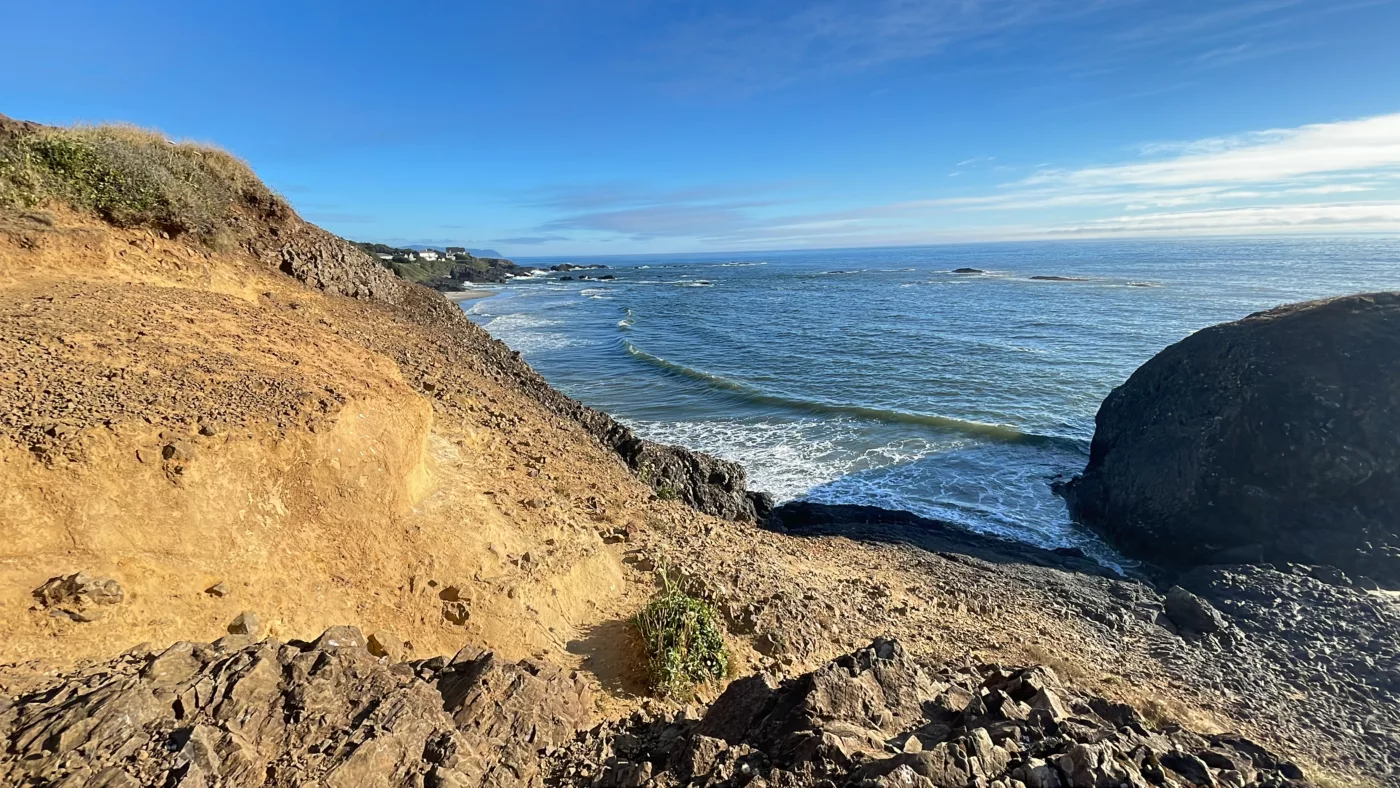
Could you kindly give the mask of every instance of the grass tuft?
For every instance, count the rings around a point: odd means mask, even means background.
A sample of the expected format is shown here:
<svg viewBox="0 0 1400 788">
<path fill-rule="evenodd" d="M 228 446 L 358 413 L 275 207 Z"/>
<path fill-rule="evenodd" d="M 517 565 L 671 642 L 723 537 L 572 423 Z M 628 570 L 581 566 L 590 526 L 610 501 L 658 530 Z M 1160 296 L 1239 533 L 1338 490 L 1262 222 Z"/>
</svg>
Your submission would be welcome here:
<svg viewBox="0 0 1400 788">
<path fill-rule="evenodd" d="M 727 674 L 729 660 L 718 613 L 710 603 L 683 593 L 663 572 L 663 587 L 644 609 L 634 617 L 633 623 L 641 638 L 646 652 L 648 673 L 652 691 L 661 696 L 686 698 L 692 695 L 698 685 L 721 679 Z"/>
<path fill-rule="evenodd" d="M 0 139 L 0 207 L 24 210 L 56 202 L 90 213 L 120 227 L 143 227 L 177 236 L 188 235 L 215 247 L 237 234 L 239 207 L 273 208 L 284 205 L 242 161 L 223 150 L 194 143 L 176 143 L 155 132 L 121 124 L 51 128 Z"/>
</svg>

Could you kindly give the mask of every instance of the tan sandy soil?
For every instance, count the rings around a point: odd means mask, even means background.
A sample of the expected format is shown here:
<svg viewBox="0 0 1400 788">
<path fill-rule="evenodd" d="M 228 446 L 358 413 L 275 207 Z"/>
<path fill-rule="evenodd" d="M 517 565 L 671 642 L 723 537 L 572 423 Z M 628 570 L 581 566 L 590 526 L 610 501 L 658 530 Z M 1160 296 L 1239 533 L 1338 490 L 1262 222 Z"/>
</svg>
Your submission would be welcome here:
<svg viewBox="0 0 1400 788">
<path fill-rule="evenodd" d="M 584 430 L 520 392 L 458 336 L 430 329 L 387 307 L 320 293 L 242 256 L 206 252 L 142 231 L 117 230 L 70 213 L 52 212 L 47 220 L 0 219 L 0 602 L 0 657 L 12 692 L 24 674 L 106 657 L 136 644 L 217 639 L 240 611 L 255 611 L 266 635 L 310 639 L 334 623 L 392 632 L 412 657 L 452 653 L 469 641 L 511 659 L 529 656 L 589 671 L 610 693 L 607 708 L 639 703 L 638 656 L 626 622 L 651 593 L 656 562 L 683 571 L 735 620 L 736 670 L 762 665 L 793 673 L 886 634 L 898 637 L 913 654 L 980 661 L 1046 662 L 1095 691 L 1209 728 L 1251 726 L 1226 716 L 1228 701 L 1179 684 L 1153 655 L 1156 634 L 1108 635 L 1073 602 L 1077 595 L 1132 595 L 1113 583 L 1046 569 L 961 560 L 890 541 L 784 535 L 710 517 L 657 497 Z M 92 623 L 56 618 L 36 606 L 31 592 L 48 578 L 81 570 L 119 580 L 128 598 Z M 205 592 L 219 582 L 229 590 L 222 598 Z M 469 343 L 493 342 L 477 328 Z"/>
</svg>

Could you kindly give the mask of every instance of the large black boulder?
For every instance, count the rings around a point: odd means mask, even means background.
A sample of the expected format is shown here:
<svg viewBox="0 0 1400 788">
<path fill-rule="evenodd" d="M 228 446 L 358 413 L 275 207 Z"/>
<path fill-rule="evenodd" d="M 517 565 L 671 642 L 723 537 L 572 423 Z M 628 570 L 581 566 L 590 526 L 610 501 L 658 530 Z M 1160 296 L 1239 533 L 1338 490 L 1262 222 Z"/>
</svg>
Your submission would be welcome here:
<svg viewBox="0 0 1400 788">
<path fill-rule="evenodd" d="M 1063 491 L 1075 517 L 1100 532 L 1126 554 L 1166 568 L 1182 569 L 1215 563 L 1288 562 L 1331 565 L 1400 589 L 1400 293 L 1374 293 L 1289 305 L 1203 330 L 1161 351 L 1108 396 L 1098 411 L 1089 464 Z"/>
</svg>

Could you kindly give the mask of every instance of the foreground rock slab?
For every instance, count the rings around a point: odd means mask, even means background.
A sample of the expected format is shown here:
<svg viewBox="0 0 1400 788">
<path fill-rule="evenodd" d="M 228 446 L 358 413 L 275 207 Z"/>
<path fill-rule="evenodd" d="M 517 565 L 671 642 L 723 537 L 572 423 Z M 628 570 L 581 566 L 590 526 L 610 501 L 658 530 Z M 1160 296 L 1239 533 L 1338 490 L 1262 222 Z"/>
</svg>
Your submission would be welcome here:
<svg viewBox="0 0 1400 788">
<path fill-rule="evenodd" d="M 455 657 L 393 664 L 366 651 L 366 639 L 353 627 L 335 627 L 311 644 L 230 636 L 210 644 L 180 642 L 159 653 L 137 650 L 96 668 L 54 680 L 49 687 L 0 701 L 0 732 L 7 744 L 0 758 L 0 784 L 31 786 L 285 786 L 314 784 L 328 786 L 467 786 L 540 784 L 539 751 L 566 742 L 590 722 L 592 696 L 580 676 L 531 663 L 503 664 L 490 653 L 467 649 Z"/>
<path fill-rule="evenodd" d="M 553 756 L 549 769 L 551 782 L 562 785 L 643 786 L 917 786 L 921 788 L 1070 788 L 1175 786 L 1311 786 L 1299 767 L 1237 734 L 1199 735 L 1174 724 L 1151 724 L 1132 707 L 1079 693 L 1046 667 L 1010 669 L 995 665 L 925 666 L 910 658 L 896 641 L 883 639 L 778 686 L 762 674 L 734 682 L 699 721 L 680 715 L 651 720 L 639 715 L 619 725 L 598 727 Z"/>
</svg>

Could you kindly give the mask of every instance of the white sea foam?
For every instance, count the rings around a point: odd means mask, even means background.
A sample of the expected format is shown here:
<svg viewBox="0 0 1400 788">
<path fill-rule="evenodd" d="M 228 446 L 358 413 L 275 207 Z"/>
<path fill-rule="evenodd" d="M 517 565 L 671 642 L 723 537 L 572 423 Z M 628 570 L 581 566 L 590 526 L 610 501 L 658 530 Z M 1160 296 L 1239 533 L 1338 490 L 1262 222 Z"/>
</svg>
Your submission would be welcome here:
<svg viewBox="0 0 1400 788">
<path fill-rule="evenodd" d="M 1082 465 L 1082 457 L 1054 457 L 1037 448 L 988 444 L 970 437 L 907 437 L 860 449 L 853 448 L 868 440 L 858 420 L 842 418 L 789 421 L 712 421 L 636 422 L 631 425 L 642 437 L 695 449 L 742 464 L 748 473 L 750 489 L 771 492 L 779 502 L 798 499 L 840 504 L 857 504 L 909 511 L 930 518 L 956 522 L 974 531 L 1023 541 L 1048 548 L 1075 547 L 1117 569 L 1124 560 L 1095 537 L 1073 526 L 1062 502 L 1049 491 L 1048 480 L 1066 463 Z"/>
<path fill-rule="evenodd" d="M 578 345 L 579 341 L 565 332 L 553 329 L 564 324 L 563 320 L 547 318 L 539 314 L 525 313 L 512 313 L 498 316 L 488 322 L 485 327 L 490 334 L 526 357 L 539 352 L 558 350 Z"/>
</svg>

